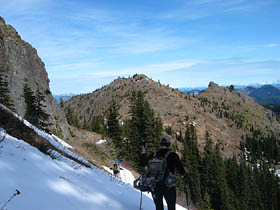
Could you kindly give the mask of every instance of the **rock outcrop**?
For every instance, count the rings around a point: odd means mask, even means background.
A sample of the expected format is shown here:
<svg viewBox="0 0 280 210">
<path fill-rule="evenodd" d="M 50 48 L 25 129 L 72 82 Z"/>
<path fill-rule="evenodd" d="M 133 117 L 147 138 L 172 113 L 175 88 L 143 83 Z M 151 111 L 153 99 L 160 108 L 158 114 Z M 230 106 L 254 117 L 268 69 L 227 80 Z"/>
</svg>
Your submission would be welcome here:
<svg viewBox="0 0 280 210">
<path fill-rule="evenodd" d="M 45 104 L 46 106 L 45 110 L 51 117 L 51 122 L 53 125 L 52 129 L 56 129 L 57 132 L 62 133 L 67 136 L 66 119 L 64 112 L 60 108 L 56 101 L 52 95 L 49 86 L 49 82 L 48 75 L 45 69 L 45 65 L 38 55 L 37 50 L 28 43 L 24 41 L 13 27 L 5 23 L 5 20 L 0 16 L 0 66 L 4 67 L 8 76 L 9 90 L 10 90 L 12 99 L 15 101 L 15 108 L 18 114 L 24 117 L 25 111 L 25 105 L 23 95 L 22 97 L 23 86 L 25 78 L 28 79 L 28 84 L 34 93 L 38 90 L 44 94 L 46 100 Z"/>
</svg>

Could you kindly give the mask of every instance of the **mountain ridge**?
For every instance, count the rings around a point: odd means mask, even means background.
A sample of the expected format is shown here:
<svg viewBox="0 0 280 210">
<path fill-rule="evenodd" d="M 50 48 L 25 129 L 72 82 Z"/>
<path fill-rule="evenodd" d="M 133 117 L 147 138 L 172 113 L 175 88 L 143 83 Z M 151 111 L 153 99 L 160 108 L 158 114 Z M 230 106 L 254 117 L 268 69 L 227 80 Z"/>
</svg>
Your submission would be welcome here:
<svg viewBox="0 0 280 210">
<path fill-rule="evenodd" d="M 254 90 L 248 94 L 250 96 L 256 99 L 259 103 L 263 105 L 270 104 L 280 104 L 280 89 L 275 87 L 271 85 L 265 85 L 261 87 Z"/>
<path fill-rule="evenodd" d="M 280 128 L 280 124 L 276 119 L 272 112 L 259 105 L 254 99 L 241 93 L 236 91 L 232 91 L 228 88 L 224 88 L 219 86 L 213 82 L 210 82 L 208 89 L 204 90 L 198 97 L 193 97 L 178 90 L 154 81 L 142 74 L 138 75 L 137 74 L 132 77 L 126 78 L 119 78 L 100 89 L 96 90 L 91 93 L 75 96 L 65 103 L 65 108 L 71 108 L 76 115 L 81 124 L 91 122 L 93 116 L 101 115 L 105 116 L 106 111 L 113 97 L 120 106 L 120 123 L 129 117 L 129 98 L 132 90 L 143 92 L 146 100 L 149 102 L 156 115 L 160 115 L 164 128 L 172 127 L 173 131 L 178 134 L 180 130 L 184 132 L 188 124 L 196 124 L 199 143 L 202 147 L 204 143 L 204 138 L 206 130 L 210 131 L 212 138 L 216 141 L 221 141 L 224 146 L 224 152 L 226 156 L 230 156 L 234 153 L 238 153 L 240 141 L 242 141 L 242 136 L 249 132 L 250 127 L 254 126 L 256 128 L 264 130 L 268 129 L 276 133 Z M 253 114 L 253 117 L 247 116 L 248 120 L 241 116 L 247 112 Z M 239 118 L 243 122 L 238 122 Z M 239 110 L 241 106 L 242 111 Z"/>
</svg>

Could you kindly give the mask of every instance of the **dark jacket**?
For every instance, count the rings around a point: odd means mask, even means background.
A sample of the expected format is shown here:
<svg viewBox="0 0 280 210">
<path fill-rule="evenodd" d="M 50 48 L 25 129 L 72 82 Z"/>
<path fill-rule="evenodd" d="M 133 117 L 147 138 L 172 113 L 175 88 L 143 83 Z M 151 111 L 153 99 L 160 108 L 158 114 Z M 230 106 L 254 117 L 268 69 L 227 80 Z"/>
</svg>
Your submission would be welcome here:
<svg viewBox="0 0 280 210">
<path fill-rule="evenodd" d="M 171 152 L 168 156 L 166 160 L 167 164 L 167 169 L 173 174 L 174 174 L 176 170 L 181 176 L 183 176 L 185 175 L 185 171 L 182 163 L 180 160 L 179 156 L 175 152 Z M 154 154 L 152 154 L 148 156 L 146 154 L 142 154 L 140 158 L 140 165 L 143 167 L 147 165 L 148 161 L 154 157 Z M 164 157 L 165 155 L 170 149 L 160 149 L 156 154 L 155 156 L 158 157 Z"/>
</svg>

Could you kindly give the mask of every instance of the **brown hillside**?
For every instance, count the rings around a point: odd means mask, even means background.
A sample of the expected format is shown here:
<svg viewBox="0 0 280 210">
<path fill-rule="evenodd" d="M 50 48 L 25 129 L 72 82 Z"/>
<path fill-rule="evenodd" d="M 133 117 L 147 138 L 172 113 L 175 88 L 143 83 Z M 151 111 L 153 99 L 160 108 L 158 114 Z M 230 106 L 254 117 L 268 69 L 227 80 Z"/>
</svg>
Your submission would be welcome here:
<svg viewBox="0 0 280 210">
<path fill-rule="evenodd" d="M 120 106 L 121 121 L 128 117 L 129 103 L 129 99 L 132 89 L 136 91 L 141 90 L 145 95 L 146 100 L 150 103 L 156 114 L 160 114 L 164 127 L 171 126 L 174 132 L 184 131 L 186 127 L 189 123 L 193 123 L 197 128 L 198 140 L 201 147 L 204 142 L 204 137 L 206 130 L 210 131 L 212 137 L 214 141 L 219 141 L 223 144 L 225 156 L 231 156 L 233 152 L 237 152 L 241 137 L 252 127 L 264 129 L 270 129 L 276 132 L 280 130 L 280 124 L 276 120 L 272 113 L 258 104 L 251 98 L 245 95 L 220 87 L 214 83 L 210 83 L 209 88 L 197 97 L 192 97 L 177 90 L 161 84 L 150 79 L 144 75 L 135 75 L 131 78 L 121 78 L 117 79 L 110 84 L 89 94 L 76 96 L 66 102 L 65 107 L 71 107 L 77 116 L 81 124 L 89 122 L 94 115 L 104 115 L 113 97 Z"/>
</svg>

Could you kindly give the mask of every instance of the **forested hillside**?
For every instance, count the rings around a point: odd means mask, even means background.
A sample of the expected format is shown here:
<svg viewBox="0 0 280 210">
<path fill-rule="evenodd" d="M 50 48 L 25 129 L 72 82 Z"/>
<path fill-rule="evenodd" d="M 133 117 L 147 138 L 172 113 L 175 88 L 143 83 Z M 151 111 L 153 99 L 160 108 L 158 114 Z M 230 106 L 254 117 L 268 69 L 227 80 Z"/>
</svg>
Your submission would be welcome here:
<svg viewBox="0 0 280 210">
<path fill-rule="evenodd" d="M 142 91 L 132 91 L 132 97 L 130 97 L 128 109 L 128 116 L 125 120 L 121 120 L 120 109 L 120 105 L 113 98 L 111 102 L 104 118 L 95 119 L 92 123 L 92 128 L 106 136 L 110 137 L 115 148 L 116 156 L 121 160 L 128 162 L 138 171 L 142 170 L 139 164 L 140 151 L 141 145 L 146 144 L 149 154 L 157 150 L 159 137 L 164 131 L 174 137 L 173 150 L 178 152 L 181 156 L 183 163 L 189 170 L 187 181 L 191 205 L 197 207 L 201 210 L 207 210 L 211 209 L 220 210 L 229 210 L 258 209 L 262 210 L 271 209 L 278 209 L 280 205 L 280 192 L 279 177 L 275 174 L 275 170 L 279 167 L 280 155 L 280 140 L 273 127 L 269 128 L 265 126 L 266 122 L 258 123 L 252 120 L 263 119 L 260 114 L 266 113 L 271 113 L 260 106 L 251 108 L 247 105 L 254 102 L 245 101 L 240 93 L 235 93 L 233 88 L 229 89 L 222 89 L 224 93 L 220 95 L 219 91 L 221 88 L 214 84 L 211 84 L 210 88 L 200 95 L 201 106 L 215 114 L 218 118 L 230 120 L 238 129 L 247 131 L 239 143 L 235 152 L 225 157 L 222 153 L 225 149 L 225 143 L 219 139 L 217 139 L 206 129 L 203 138 L 199 138 L 197 134 L 197 126 L 195 122 L 186 125 L 185 131 L 174 133 L 171 126 L 164 128 L 160 115 L 155 112 Z M 178 176 L 179 181 L 178 186 L 181 194 L 178 198 L 179 201 L 183 195 L 183 180 Z M 78 118 L 74 118 L 73 112 L 69 119 L 78 123 Z M 249 117 L 249 113 L 253 113 L 254 109 L 254 115 Z M 240 97 L 240 101 L 235 99 Z"/>
<path fill-rule="evenodd" d="M 231 157 L 233 153 L 238 154 L 240 142 L 246 134 L 258 129 L 269 133 L 271 132 L 277 134 L 280 130 L 280 124 L 274 113 L 258 104 L 254 99 L 243 94 L 233 89 L 220 87 L 214 83 L 210 83 L 208 89 L 202 92 L 198 97 L 194 97 L 154 81 L 143 75 L 135 75 L 130 78 L 118 78 L 108 85 L 91 93 L 72 97 L 69 101 L 61 104 L 63 107 L 68 118 L 68 122 L 75 126 L 101 133 L 103 132 L 101 128 L 108 118 L 108 111 L 110 103 L 114 99 L 119 108 L 119 121 L 122 125 L 129 119 L 132 94 L 133 91 L 137 92 L 141 91 L 145 100 L 150 104 L 155 116 L 160 118 L 163 125 L 163 131 L 168 130 L 174 135 L 178 136 L 186 130 L 187 125 L 192 124 L 196 125 L 198 139 L 198 143 L 202 149 L 204 143 L 203 139 L 206 131 L 209 131 L 215 140 L 220 142 L 223 146 L 222 152 L 223 156 Z"/>
</svg>

